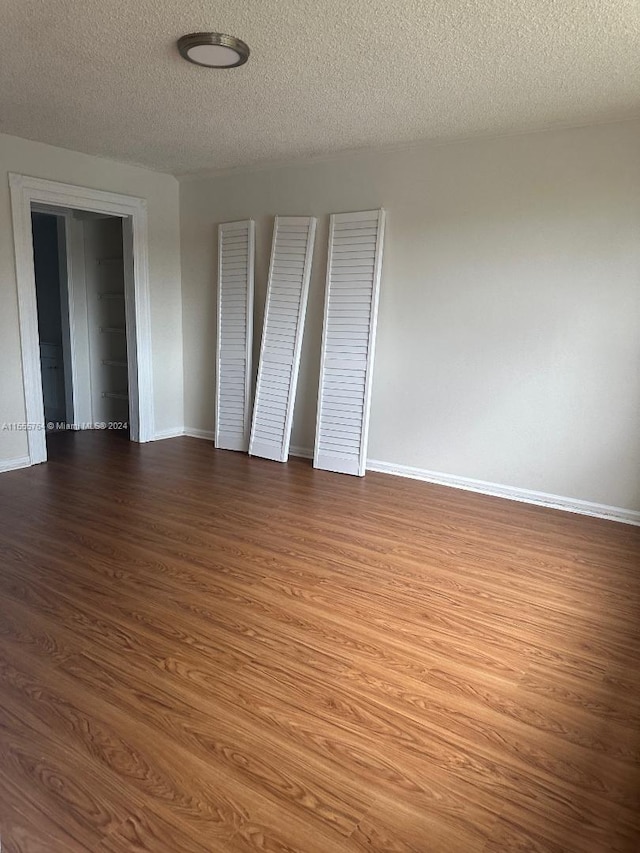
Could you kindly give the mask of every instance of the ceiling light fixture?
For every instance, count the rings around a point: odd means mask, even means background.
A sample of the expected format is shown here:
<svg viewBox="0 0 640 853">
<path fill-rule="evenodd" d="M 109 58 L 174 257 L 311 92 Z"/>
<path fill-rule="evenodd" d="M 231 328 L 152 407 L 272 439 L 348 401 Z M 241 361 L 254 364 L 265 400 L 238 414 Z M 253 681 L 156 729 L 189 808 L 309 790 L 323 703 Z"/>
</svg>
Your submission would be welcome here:
<svg viewBox="0 0 640 853">
<path fill-rule="evenodd" d="M 250 50 L 247 44 L 239 39 L 225 34 L 201 32 L 184 35 L 177 42 L 178 50 L 184 59 L 196 65 L 215 68 L 232 68 L 245 64 L 249 57 Z"/>
</svg>

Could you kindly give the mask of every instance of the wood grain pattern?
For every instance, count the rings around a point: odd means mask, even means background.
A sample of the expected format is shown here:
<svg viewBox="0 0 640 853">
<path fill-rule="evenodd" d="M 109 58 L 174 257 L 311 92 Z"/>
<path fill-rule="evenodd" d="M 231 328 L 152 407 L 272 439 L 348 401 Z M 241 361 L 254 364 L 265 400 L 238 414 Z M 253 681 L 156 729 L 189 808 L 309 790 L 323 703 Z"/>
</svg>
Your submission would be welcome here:
<svg viewBox="0 0 640 853">
<path fill-rule="evenodd" d="M 84 433 L 53 436 L 48 465 L 0 476 L 0 832 L 3 853 L 129 853 L 201 853 L 275 851 L 294 853 L 523 853 L 638 853 L 640 845 L 640 535 L 639 529 L 374 474 L 362 480 L 315 471 L 300 459 L 281 466 L 180 438 L 139 447 L 114 435 Z"/>
</svg>

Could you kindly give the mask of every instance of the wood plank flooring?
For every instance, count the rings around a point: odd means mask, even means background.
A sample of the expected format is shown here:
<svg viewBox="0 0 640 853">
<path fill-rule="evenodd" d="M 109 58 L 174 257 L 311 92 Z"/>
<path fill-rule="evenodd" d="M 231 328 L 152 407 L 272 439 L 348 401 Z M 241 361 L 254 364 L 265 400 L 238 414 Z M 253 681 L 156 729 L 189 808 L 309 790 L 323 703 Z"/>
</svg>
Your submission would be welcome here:
<svg viewBox="0 0 640 853">
<path fill-rule="evenodd" d="M 211 448 L 209 443 L 183 437 L 139 447 L 113 435 L 85 433 L 52 436 L 48 465 L 0 475 L 0 835 L 3 853 L 130 853 L 250 853 L 380 853 L 638 853 L 640 845 L 640 529 L 375 474 L 359 479 L 313 471 L 309 462 L 294 459 L 285 466 Z"/>
</svg>

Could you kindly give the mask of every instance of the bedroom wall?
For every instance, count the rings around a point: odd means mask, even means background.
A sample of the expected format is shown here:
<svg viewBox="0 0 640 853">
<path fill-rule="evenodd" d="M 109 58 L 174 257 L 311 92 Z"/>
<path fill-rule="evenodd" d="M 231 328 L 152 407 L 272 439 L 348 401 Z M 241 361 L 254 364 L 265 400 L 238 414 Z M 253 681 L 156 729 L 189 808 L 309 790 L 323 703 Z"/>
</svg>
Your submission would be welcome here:
<svg viewBox="0 0 640 853">
<path fill-rule="evenodd" d="M 179 185 L 174 177 L 60 148 L 0 134 L 0 427 L 6 423 L 24 422 L 25 414 L 18 319 L 18 310 L 8 173 L 13 172 L 26 175 L 146 198 L 148 205 L 153 375 L 154 379 L 155 426 L 157 432 L 182 429 L 183 422 L 183 390 L 179 210 Z M 0 468 L 11 467 L 27 457 L 26 433 L 0 429 Z"/>
<path fill-rule="evenodd" d="M 314 214 L 319 222 L 292 444 L 306 449 L 313 446 L 329 212 L 385 207 L 388 212 L 388 229 L 382 282 L 368 457 L 372 460 L 640 511 L 640 263 L 640 122 L 625 123 L 341 157 L 313 163 L 272 167 L 181 181 L 181 227 L 185 386 L 185 423 L 190 430 L 213 430 L 215 315 L 216 225 L 222 221 L 253 217 L 257 222 L 256 347 L 260 333 L 273 214 Z"/>
</svg>

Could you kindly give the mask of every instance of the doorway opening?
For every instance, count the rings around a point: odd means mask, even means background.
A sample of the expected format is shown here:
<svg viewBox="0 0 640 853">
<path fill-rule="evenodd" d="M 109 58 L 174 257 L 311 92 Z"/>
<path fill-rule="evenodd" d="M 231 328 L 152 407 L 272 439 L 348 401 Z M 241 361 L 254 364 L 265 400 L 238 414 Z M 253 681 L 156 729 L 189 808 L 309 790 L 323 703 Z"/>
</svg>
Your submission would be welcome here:
<svg viewBox="0 0 640 853">
<path fill-rule="evenodd" d="M 44 412 L 46 434 L 74 429 L 109 429 L 129 434 L 127 326 L 125 303 L 125 264 L 133 261 L 125 259 L 122 218 L 65 209 L 50 212 L 34 205 L 31 212 L 35 280 Z M 75 252 L 73 288 L 69 288 L 69 274 L 66 261 L 68 252 Z M 71 326 L 69 298 L 70 293 L 79 306 Z M 73 371 L 74 360 L 85 364 Z M 77 415 L 90 416 L 88 421 L 81 420 Z M 73 245 L 66 246 L 73 234 Z"/>
<path fill-rule="evenodd" d="M 154 439 L 153 390 L 149 293 L 147 211 L 144 199 L 13 174 L 10 179 L 29 460 L 33 465 L 47 460 L 46 430 L 70 429 L 113 429 L 127 434 L 132 441 L 145 442 Z"/>
<path fill-rule="evenodd" d="M 73 422 L 72 383 L 67 367 L 68 359 L 68 313 L 66 307 L 66 269 L 61 268 L 65 236 L 56 216 L 33 212 L 32 217 L 34 256 L 34 266 L 38 312 L 38 325 L 45 419 L 48 429 L 61 428 L 63 423 Z"/>
</svg>

